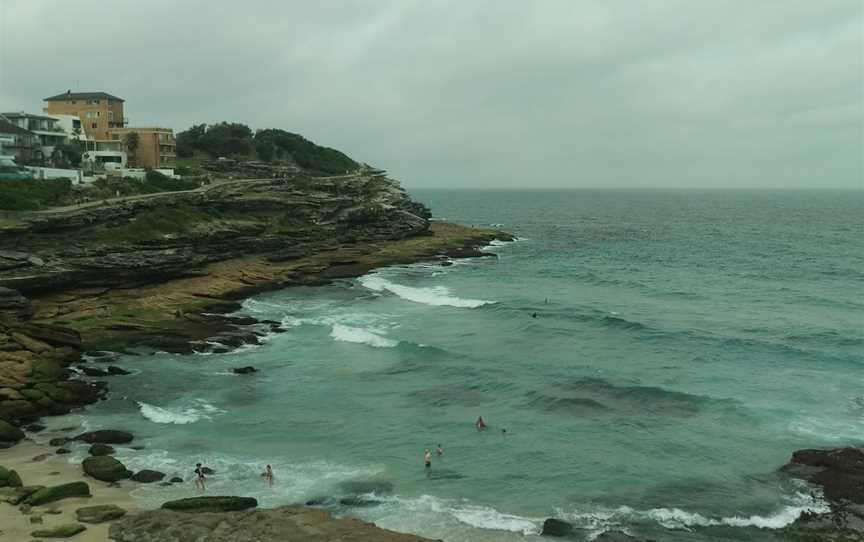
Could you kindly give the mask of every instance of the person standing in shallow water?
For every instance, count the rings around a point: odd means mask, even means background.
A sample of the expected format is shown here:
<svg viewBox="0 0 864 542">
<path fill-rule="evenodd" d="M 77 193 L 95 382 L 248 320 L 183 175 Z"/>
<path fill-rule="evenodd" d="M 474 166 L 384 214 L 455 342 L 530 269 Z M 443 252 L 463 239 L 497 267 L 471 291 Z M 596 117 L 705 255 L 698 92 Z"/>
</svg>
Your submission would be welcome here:
<svg viewBox="0 0 864 542">
<path fill-rule="evenodd" d="M 269 486 L 272 487 L 274 478 L 273 473 L 272 467 L 268 463 L 265 470 L 262 474 L 262 476 Z"/>
<path fill-rule="evenodd" d="M 424 464 L 425 468 L 428 472 L 431 467 L 431 454 L 429 449 L 425 449 L 424 454 Z"/>
<path fill-rule="evenodd" d="M 206 478 L 201 463 L 197 463 L 194 472 L 196 476 L 195 483 L 196 488 L 203 492 L 205 491 L 205 482 Z"/>
</svg>

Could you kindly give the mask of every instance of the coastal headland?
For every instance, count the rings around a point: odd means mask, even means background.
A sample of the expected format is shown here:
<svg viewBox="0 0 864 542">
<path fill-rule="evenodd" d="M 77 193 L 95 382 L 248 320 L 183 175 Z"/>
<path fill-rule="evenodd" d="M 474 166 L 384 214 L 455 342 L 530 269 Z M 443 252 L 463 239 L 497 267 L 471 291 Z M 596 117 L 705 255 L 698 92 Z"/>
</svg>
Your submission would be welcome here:
<svg viewBox="0 0 864 542">
<path fill-rule="evenodd" d="M 68 534 L 75 540 L 169 541 L 172 532 L 194 532 L 208 540 L 282 539 L 316 542 L 335 539 L 366 541 L 420 542 L 423 538 L 395 533 L 349 518 L 335 518 L 319 507 L 303 505 L 261 510 L 239 496 L 218 502 L 169 504 L 189 510 L 140 510 L 128 493 L 140 483 L 192 483 L 190 478 L 169 482 L 158 471 L 131 472 L 111 456 L 111 445 L 133 439 L 119 427 L 89 435 L 74 427 L 48 446 L 34 444 L 28 437 L 45 429 L 39 422 L 43 416 L 64 414 L 101 399 L 113 378 L 122 378 L 123 370 L 110 364 L 116 352 L 138 354 L 160 350 L 182 353 L 226 351 L 260 341 L 266 334 L 284 332 L 280 322 L 233 315 L 243 299 L 263 291 L 357 277 L 382 266 L 429 262 L 450 265 L 453 258 L 495 257 L 481 248 L 494 240 L 513 240 L 507 232 L 432 221 L 425 206 L 412 200 L 399 184 L 373 169 L 319 178 L 301 173 L 286 178 L 209 180 L 195 189 L 131 196 L 38 211 L 5 213 L 0 219 L 0 447 L 0 497 L 0 529 L 13 540 Z M 861 540 L 864 527 L 864 456 L 858 448 L 797 451 L 783 471 L 821 489 L 828 503 L 825 512 L 807 514 L 775 534 L 778 540 Z M 543 535 L 580 540 L 585 536 L 564 521 L 550 518 L 543 529 Z M 68 442 L 92 444 L 83 466 L 66 460 L 63 446 Z M 624 533 L 607 533 L 596 540 L 635 540 Z"/>
<path fill-rule="evenodd" d="M 115 351 L 224 351 L 259 341 L 265 334 L 282 331 L 280 324 L 231 315 L 245 298 L 259 292 L 297 285 L 313 285 L 358 276 L 378 267 L 432 260 L 448 266 L 451 258 L 495 256 L 479 250 L 493 240 L 513 240 L 505 232 L 430 221 L 428 209 L 410 199 L 398 183 L 375 171 L 358 171 L 352 174 L 318 178 L 298 173 L 290 178 L 209 181 L 196 189 L 114 199 L 40 211 L 6 213 L 0 221 L 0 446 L 10 449 L 0 452 L 5 500 L 19 508 L 2 505 L 4 531 L 20 539 L 37 531 L 77 524 L 72 509 L 105 503 L 119 504 L 130 513 L 136 509 L 126 487 L 116 487 L 129 476 L 103 475 L 67 462 L 54 448 L 29 443 L 25 432 L 39 432 L 41 416 L 63 414 L 98 400 L 108 387 L 106 381 L 76 379 L 76 375 L 115 377 L 124 373 L 109 364 L 85 363 L 89 360 L 109 361 Z M 355 520 L 333 518 L 325 510 L 296 507 L 247 512 L 210 511 L 212 526 L 235 521 L 242 532 L 248 522 L 295 539 L 314 541 L 328 539 L 418 541 L 422 538 L 385 531 Z M 196 516 L 165 510 L 138 515 L 125 529 L 153 532 L 151 522 L 177 525 L 179 529 L 208 530 L 207 513 Z M 26 501 L 35 486 L 60 487 L 86 479 L 91 497 L 76 494 L 51 505 L 50 512 L 33 515 Z M 73 535 L 80 540 L 108 540 L 107 522 Z M 117 533 L 124 540 L 134 535 Z"/>
</svg>

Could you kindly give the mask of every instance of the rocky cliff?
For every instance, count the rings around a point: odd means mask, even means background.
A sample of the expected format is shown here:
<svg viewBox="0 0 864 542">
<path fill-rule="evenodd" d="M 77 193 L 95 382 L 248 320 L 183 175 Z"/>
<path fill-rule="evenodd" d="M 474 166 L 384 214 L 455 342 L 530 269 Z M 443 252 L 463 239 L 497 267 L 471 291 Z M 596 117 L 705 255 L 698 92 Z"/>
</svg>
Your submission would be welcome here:
<svg viewBox="0 0 864 542">
<path fill-rule="evenodd" d="M 316 284 L 339 278 L 358 276 L 378 266 L 440 257 L 481 255 L 475 248 L 505 234 L 444 224 L 430 225 L 428 209 L 410 199 L 401 186 L 378 171 L 366 169 L 350 175 L 315 178 L 301 172 L 279 179 L 219 180 L 188 191 L 139 195 L 35 212 L 8 213 L 0 218 L 0 419 L 18 426 L 35 421 L 40 415 L 61 413 L 99 398 L 103 385 L 69 379 L 69 366 L 79 361 L 84 351 L 146 347 L 182 352 L 218 348 L 225 349 L 256 342 L 263 333 L 280 330 L 277 322 L 257 322 L 248 318 L 220 316 L 239 307 L 239 300 L 257 292 L 297 284 Z M 0 443 L 17 440 L 11 431 L 0 435 Z"/>
</svg>

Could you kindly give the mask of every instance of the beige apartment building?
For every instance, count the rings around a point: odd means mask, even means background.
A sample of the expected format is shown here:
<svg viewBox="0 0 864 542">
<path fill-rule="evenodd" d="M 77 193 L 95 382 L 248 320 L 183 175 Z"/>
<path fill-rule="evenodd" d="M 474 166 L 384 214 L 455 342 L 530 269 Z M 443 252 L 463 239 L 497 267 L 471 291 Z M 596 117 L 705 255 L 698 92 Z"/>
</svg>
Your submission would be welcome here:
<svg viewBox="0 0 864 542">
<path fill-rule="evenodd" d="M 50 97 L 44 99 L 46 106 L 42 109 L 46 114 L 63 115 L 71 115 L 79 117 L 84 134 L 93 140 L 109 140 L 109 130 L 125 127 L 124 106 L 124 100 L 104 92 L 68 92 Z"/>
<path fill-rule="evenodd" d="M 130 133 L 134 132 L 138 134 L 138 145 L 134 152 L 124 142 L 128 155 L 128 159 L 131 164 L 140 167 L 155 169 L 176 167 L 176 142 L 172 129 L 152 127 L 127 127 L 110 129 L 109 134 L 111 140 L 126 142 Z"/>
</svg>

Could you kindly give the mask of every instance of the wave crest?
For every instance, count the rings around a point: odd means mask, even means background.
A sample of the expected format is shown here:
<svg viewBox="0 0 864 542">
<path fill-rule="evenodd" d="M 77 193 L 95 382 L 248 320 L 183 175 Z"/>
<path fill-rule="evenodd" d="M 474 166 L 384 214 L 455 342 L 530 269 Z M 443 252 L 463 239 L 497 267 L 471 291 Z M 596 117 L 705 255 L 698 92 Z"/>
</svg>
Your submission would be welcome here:
<svg viewBox="0 0 864 542">
<path fill-rule="evenodd" d="M 141 414 L 150 421 L 155 423 L 170 424 L 188 424 L 196 422 L 202 419 L 211 419 L 211 414 L 223 413 L 224 411 L 204 401 L 198 401 L 197 406 L 169 409 L 140 401 L 137 402 Z"/>
<path fill-rule="evenodd" d="M 442 286 L 426 287 L 412 287 L 393 283 L 378 275 L 365 275 L 358 280 L 367 289 L 378 292 L 386 291 L 392 293 L 405 300 L 432 306 L 449 306 L 461 308 L 474 308 L 493 303 L 492 301 L 476 299 L 466 299 L 453 296 L 448 288 Z"/>
<path fill-rule="evenodd" d="M 398 345 L 398 341 L 392 340 L 362 328 L 358 328 L 340 324 L 334 324 L 331 333 L 331 337 L 338 341 L 358 343 L 380 348 L 391 348 Z"/>
</svg>

